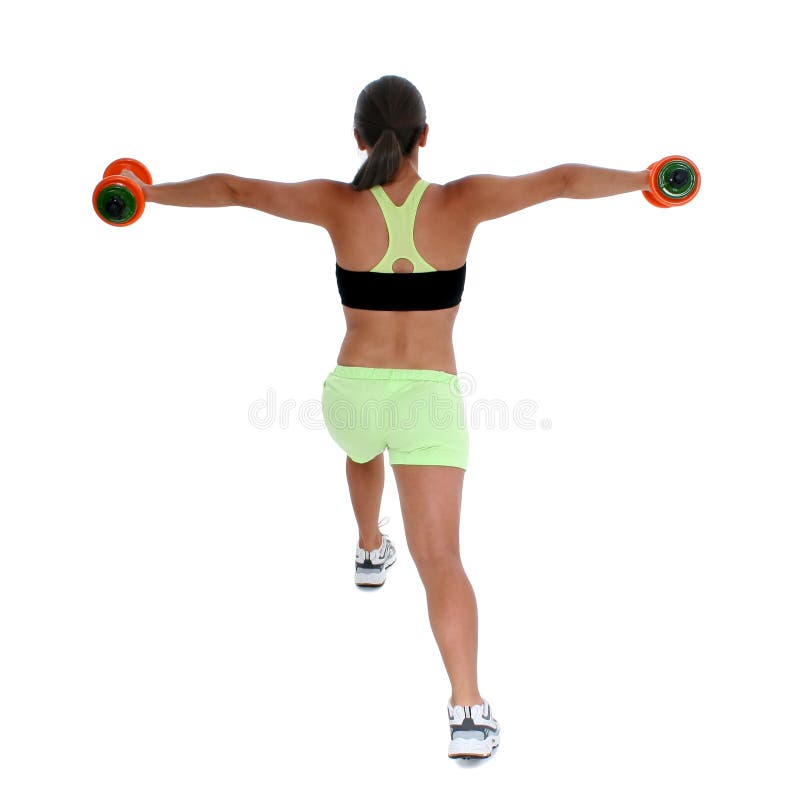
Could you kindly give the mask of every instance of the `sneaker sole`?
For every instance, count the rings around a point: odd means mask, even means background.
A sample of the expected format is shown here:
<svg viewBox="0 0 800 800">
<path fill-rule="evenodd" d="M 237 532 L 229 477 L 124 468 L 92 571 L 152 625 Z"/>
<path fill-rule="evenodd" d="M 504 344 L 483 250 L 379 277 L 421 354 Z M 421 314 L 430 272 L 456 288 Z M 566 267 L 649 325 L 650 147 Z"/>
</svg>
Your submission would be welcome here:
<svg viewBox="0 0 800 800">
<path fill-rule="evenodd" d="M 385 571 L 394 564 L 396 560 L 396 555 L 391 560 L 386 562 L 383 566 L 383 571 L 379 572 L 369 571 L 359 571 L 358 567 L 356 568 L 355 581 L 357 586 L 373 588 L 382 586 L 386 578 Z"/>
<path fill-rule="evenodd" d="M 448 756 L 451 758 L 463 758 L 467 759 L 478 758 L 488 758 L 493 754 L 494 750 L 499 744 L 499 729 L 497 735 L 490 735 L 487 739 L 482 742 L 472 739 L 452 739 L 449 747 Z"/>
</svg>

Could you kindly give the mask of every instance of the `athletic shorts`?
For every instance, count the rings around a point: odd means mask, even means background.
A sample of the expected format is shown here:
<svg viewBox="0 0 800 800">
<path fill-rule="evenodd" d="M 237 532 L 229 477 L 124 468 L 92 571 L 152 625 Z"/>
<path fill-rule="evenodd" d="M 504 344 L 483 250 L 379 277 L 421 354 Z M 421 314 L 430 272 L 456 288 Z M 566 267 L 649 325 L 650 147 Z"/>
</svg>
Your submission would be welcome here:
<svg viewBox="0 0 800 800">
<path fill-rule="evenodd" d="M 365 463 L 388 448 L 390 464 L 431 465 L 455 466 L 466 470 L 468 457 L 468 431 L 465 421 L 464 405 L 457 376 L 447 372 L 423 369 L 379 368 L 337 365 L 324 381 L 322 395 L 323 418 L 331 436 L 354 462 Z"/>
</svg>

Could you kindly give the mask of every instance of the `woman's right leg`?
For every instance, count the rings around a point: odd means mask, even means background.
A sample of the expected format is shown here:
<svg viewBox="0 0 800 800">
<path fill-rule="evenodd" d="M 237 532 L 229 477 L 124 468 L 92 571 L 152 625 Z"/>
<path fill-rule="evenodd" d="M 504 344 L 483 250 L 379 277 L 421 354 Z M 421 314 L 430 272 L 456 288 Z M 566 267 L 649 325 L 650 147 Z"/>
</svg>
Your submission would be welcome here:
<svg viewBox="0 0 800 800">
<path fill-rule="evenodd" d="M 378 526 L 378 521 L 385 478 L 384 473 L 384 455 L 382 451 L 371 460 L 363 463 L 356 462 L 346 455 L 346 472 L 351 500 L 359 531 L 359 546 L 367 550 L 375 549 L 381 546 L 382 538 Z"/>
<path fill-rule="evenodd" d="M 394 469 L 408 546 L 426 590 L 430 623 L 450 680 L 452 689 L 451 704 L 470 705 L 483 702 L 477 683 L 478 615 L 474 591 L 461 563 L 459 547 L 459 522 L 464 470 L 457 467 L 421 465 L 393 465 Z"/>
</svg>

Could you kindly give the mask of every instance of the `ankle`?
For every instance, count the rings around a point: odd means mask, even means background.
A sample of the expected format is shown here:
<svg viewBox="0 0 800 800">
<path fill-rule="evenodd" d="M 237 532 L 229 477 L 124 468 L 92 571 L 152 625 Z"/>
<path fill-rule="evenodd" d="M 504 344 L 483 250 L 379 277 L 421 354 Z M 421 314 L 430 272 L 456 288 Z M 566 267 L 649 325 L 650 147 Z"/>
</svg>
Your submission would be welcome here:
<svg viewBox="0 0 800 800">
<path fill-rule="evenodd" d="M 359 534 L 359 547 L 368 551 L 371 550 L 378 549 L 382 543 L 382 534 L 378 531 L 376 534 L 368 535 Z"/>
<path fill-rule="evenodd" d="M 451 706 L 460 705 L 464 707 L 475 705 L 483 705 L 484 700 L 479 693 L 470 693 L 456 694 L 454 692 L 449 701 Z"/>
</svg>

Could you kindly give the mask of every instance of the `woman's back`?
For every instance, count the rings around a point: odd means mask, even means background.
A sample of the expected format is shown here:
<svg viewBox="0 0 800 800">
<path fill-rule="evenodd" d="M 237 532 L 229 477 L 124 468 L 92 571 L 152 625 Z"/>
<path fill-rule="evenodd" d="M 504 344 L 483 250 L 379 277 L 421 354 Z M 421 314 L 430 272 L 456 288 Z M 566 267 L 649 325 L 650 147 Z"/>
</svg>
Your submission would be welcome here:
<svg viewBox="0 0 800 800">
<path fill-rule="evenodd" d="M 353 308 L 343 305 L 347 330 L 337 361 L 343 365 L 440 370 L 453 373 L 457 372 L 452 342 L 452 331 L 459 305 L 440 309 L 416 311 L 390 311 Z M 372 191 L 343 190 L 335 223 L 329 228 L 338 266 L 347 271 L 369 272 L 382 260 L 389 246 L 388 224 Z M 458 270 L 465 264 L 474 226 L 466 224 L 445 186 L 431 184 L 426 187 L 417 207 L 413 230 L 413 242 L 424 261 L 440 271 Z M 419 174 L 409 165 L 400 175 L 382 187 L 390 201 L 396 206 L 401 206 L 419 181 Z M 391 266 L 395 273 L 410 273 L 414 266 L 408 259 L 400 259 Z"/>
</svg>

